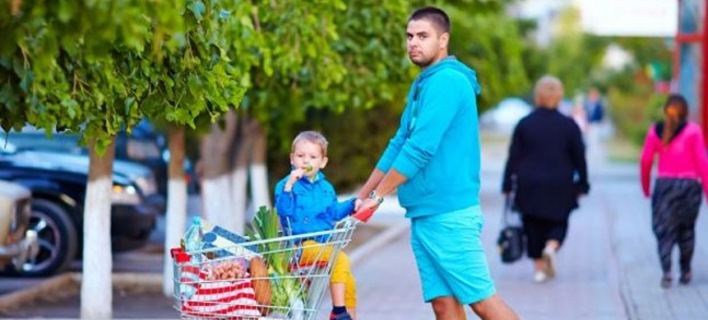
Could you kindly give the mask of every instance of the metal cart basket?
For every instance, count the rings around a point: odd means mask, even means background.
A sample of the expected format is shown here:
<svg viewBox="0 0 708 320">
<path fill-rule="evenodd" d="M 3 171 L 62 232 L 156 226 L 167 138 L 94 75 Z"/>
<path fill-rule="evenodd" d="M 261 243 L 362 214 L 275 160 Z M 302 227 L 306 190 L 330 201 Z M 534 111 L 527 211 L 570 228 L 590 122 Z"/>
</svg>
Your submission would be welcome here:
<svg viewBox="0 0 708 320">
<path fill-rule="evenodd" d="M 328 287 L 332 269 L 340 250 L 349 243 L 358 220 L 349 216 L 338 223 L 333 230 L 291 236 L 282 235 L 276 238 L 260 240 L 249 240 L 227 247 L 221 246 L 188 253 L 179 248 L 172 249 L 174 272 L 174 306 L 180 313 L 181 319 L 276 319 L 309 320 L 315 318 Z"/>
</svg>

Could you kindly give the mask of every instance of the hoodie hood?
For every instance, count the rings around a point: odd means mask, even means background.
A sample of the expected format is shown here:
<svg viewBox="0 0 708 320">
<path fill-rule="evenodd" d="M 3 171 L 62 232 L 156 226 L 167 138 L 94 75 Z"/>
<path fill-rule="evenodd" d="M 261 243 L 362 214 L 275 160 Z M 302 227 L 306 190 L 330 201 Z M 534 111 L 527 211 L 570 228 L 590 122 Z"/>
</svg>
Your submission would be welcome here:
<svg viewBox="0 0 708 320">
<path fill-rule="evenodd" d="M 445 68 L 453 68 L 458 71 L 465 75 L 472 86 L 474 90 L 476 95 L 481 95 L 481 87 L 477 79 L 476 72 L 458 60 L 453 56 L 449 56 L 426 68 L 418 77 L 418 82 L 423 81 L 437 72 Z"/>
</svg>

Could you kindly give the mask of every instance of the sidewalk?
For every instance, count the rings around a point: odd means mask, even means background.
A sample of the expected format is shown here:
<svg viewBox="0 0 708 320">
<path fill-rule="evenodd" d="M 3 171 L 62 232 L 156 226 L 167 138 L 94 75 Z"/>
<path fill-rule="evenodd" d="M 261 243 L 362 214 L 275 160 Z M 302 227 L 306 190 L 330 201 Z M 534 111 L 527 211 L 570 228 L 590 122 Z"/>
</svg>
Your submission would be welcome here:
<svg viewBox="0 0 708 320">
<path fill-rule="evenodd" d="M 503 199 L 500 193 L 501 173 L 505 158 L 505 147 L 501 144 L 487 145 L 483 149 L 482 185 L 480 194 L 485 220 L 483 240 L 492 275 L 500 295 L 523 319 L 538 320 L 594 319 L 671 320 L 708 319 L 708 222 L 706 206 L 702 206 L 697 228 L 697 241 L 693 264 L 694 279 L 690 286 L 675 285 L 667 291 L 658 287 L 661 273 L 650 223 L 650 202 L 641 195 L 637 166 L 632 164 L 614 164 L 590 165 L 591 194 L 581 200 L 580 209 L 573 213 L 566 241 L 557 259 L 558 277 L 548 283 L 536 284 L 532 282 L 532 266 L 528 258 L 508 266 L 499 261 L 496 245 Z M 368 255 L 358 255 L 353 267 L 356 279 L 359 302 L 358 313 L 360 320 L 435 319 L 430 305 L 423 303 L 417 269 L 410 247 L 408 230 L 400 233 Z M 169 318 L 178 316 L 171 306 L 172 300 L 153 292 L 119 292 L 114 298 L 114 316 L 125 318 Z M 43 302 L 22 309 L 23 313 L 5 314 L 14 317 L 33 317 L 38 316 L 77 318 L 78 295 L 61 301 Z M 388 198 L 370 223 L 399 226 L 409 224 L 395 198 Z M 148 259 L 124 255 L 133 272 L 160 271 L 161 256 Z M 324 300 L 321 313 L 316 319 L 327 319 L 330 303 Z M 135 299 L 145 299 L 144 304 L 136 308 Z M 468 319 L 478 319 L 467 308 Z M 372 243 L 371 236 L 364 236 Z M 77 288 L 66 288 L 68 292 Z"/>
<path fill-rule="evenodd" d="M 590 167 L 592 188 L 589 196 L 581 200 L 581 208 L 573 213 L 566 242 L 557 259 L 558 277 L 545 285 L 532 283 L 532 263 L 526 259 L 511 265 L 501 264 L 497 254 L 496 241 L 502 207 L 502 198 L 499 193 L 501 172 L 499 163 L 488 161 L 487 167 L 483 170 L 481 198 L 486 221 L 483 236 L 488 261 L 500 295 L 525 319 L 643 319 L 708 319 L 708 235 L 708 220 L 704 217 L 699 218 L 697 246 L 693 264 L 694 280 L 690 286 L 676 286 L 666 291 L 659 287 L 660 272 L 653 233 L 651 233 L 649 200 L 642 196 L 639 184 L 638 169 L 635 165 L 616 165 L 604 164 L 600 167 Z M 430 306 L 423 303 L 416 266 L 409 246 L 409 233 L 407 232 L 396 240 L 354 267 L 358 290 L 360 319 L 435 319 Z M 477 318 L 467 309 L 469 320 Z M 704 205 L 700 216 L 707 215 Z"/>
</svg>

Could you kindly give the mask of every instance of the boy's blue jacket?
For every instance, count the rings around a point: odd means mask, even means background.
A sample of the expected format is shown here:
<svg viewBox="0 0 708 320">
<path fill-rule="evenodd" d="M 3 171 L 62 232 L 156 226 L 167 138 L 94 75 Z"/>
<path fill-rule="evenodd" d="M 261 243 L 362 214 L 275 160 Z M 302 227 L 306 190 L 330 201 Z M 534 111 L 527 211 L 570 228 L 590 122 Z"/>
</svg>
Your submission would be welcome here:
<svg viewBox="0 0 708 320">
<path fill-rule="evenodd" d="M 291 231 L 293 235 L 322 231 L 332 230 L 336 222 L 351 214 L 354 210 L 354 204 L 355 198 L 342 202 L 338 202 L 334 188 L 325 178 L 320 171 L 313 183 L 307 177 L 303 177 L 294 183 L 291 192 L 285 192 L 284 187 L 290 175 L 279 181 L 275 188 L 275 206 L 280 217 L 281 224 L 286 233 Z M 319 237 L 314 240 L 324 243 L 328 237 Z"/>
<path fill-rule="evenodd" d="M 398 188 L 398 196 L 401 204 L 407 211 L 406 217 L 416 217 L 449 212 L 466 208 L 479 204 L 480 146 L 476 97 L 481 91 L 475 72 L 453 57 L 448 57 L 425 69 L 412 85 L 407 98 L 407 104 L 400 121 L 400 126 L 377 164 L 379 171 L 388 172 L 392 167 L 409 179 Z"/>
</svg>

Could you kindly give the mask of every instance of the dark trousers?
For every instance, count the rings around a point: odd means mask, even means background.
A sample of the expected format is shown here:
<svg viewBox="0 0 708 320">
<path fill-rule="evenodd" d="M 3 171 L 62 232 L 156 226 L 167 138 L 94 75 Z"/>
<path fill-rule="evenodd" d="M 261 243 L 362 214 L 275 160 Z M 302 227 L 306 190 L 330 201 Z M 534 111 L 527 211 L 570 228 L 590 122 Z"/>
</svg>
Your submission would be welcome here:
<svg viewBox="0 0 708 320">
<path fill-rule="evenodd" d="M 561 221 L 552 221 L 528 215 L 522 215 L 523 228 L 526 236 L 527 252 L 528 258 L 537 259 L 541 258 L 543 250 L 548 240 L 555 240 L 562 244 L 567 234 L 568 222 L 567 220 Z"/>
<path fill-rule="evenodd" d="M 664 178 L 658 178 L 652 196 L 652 223 L 653 231 L 657 239 L 658 251 L 662 269 L 664 273 L 671 272 L 671 255 L 673 247 L 678 244 L 680 251 L 680 266 L 683 273 L 690 271 L 695 242 L 695 226 L 702 198 L 702 187 L 699 181 L 694 179 Z"/>
</svg>

